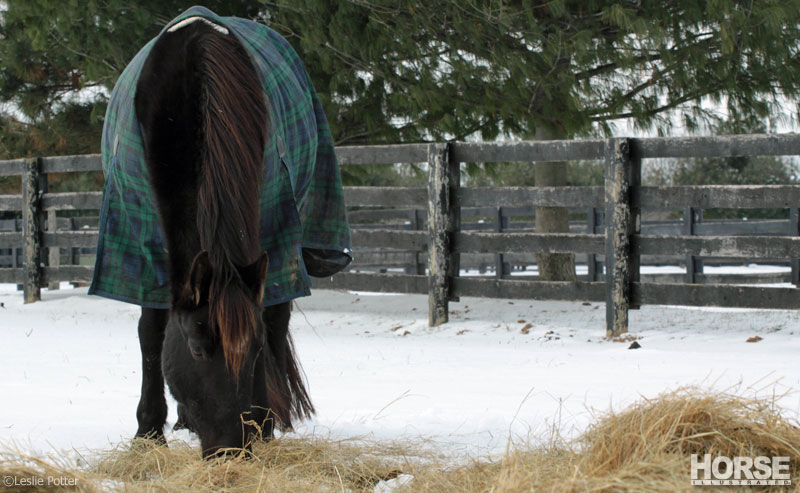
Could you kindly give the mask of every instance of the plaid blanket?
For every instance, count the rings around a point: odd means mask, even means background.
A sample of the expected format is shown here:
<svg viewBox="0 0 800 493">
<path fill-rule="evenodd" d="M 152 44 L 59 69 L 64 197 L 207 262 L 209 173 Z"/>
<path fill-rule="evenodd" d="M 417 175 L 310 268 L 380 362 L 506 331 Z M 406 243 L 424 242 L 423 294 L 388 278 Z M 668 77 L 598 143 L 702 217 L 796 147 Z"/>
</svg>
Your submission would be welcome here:
<svg viewBox="0 0 800 493">
<path fill-rule="evenodd" d="M 269 254 L 269 270 L 265 284 L 264 305 L 275 304 L 310 294 L 310 282 L 302 251 L 323 253 L 322 257 L 312 255 L 307 258 L 337 257 L 341 269 L 350 259 L 350 236 L 343 198 L 340 174 L 326 117 L 308 76 L 297 55 L 288 42 L 270 28 L 252 21 L 231 17 L 221 17 L 202 7 L 192 7 L 169 23 L 159 36 L 176 23 L 191 16 L 200 16 L 227 27 L 243 44 L 258 70 L 271 116 L 271 135 L 266 143 L 263 164 L 264 179 L 259 200 L 261 249 Z M 168 256 L 153 194 L 149 186 L 141 133 L 133 104 L 137 80 L 156 37 L 136 55 L 117 81 L 108 105 L 102 138 L 102 160 L 106 180 L 101 212 L 96 264 L 90 293 L 147 307 L 168 308 L 170 304 Z"/>
</svg>

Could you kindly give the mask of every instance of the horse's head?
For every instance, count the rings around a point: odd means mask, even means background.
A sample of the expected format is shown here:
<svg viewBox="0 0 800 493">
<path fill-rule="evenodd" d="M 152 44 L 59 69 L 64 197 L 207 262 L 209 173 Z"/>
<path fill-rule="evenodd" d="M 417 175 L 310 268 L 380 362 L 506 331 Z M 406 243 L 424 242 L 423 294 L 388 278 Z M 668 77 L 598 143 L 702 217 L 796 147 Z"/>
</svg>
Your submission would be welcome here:
<svg viewBox="0 0 800 493">
<path fill-rule="evenodd" d="M 267 406 L 264 356 L 266 337 L 261 305 L 262 289 L 267 269 L 267 257 L 264 253 L 251 265 L 236 268 L 234 272 L 214 272 L 207 253 L 202 251 L 193 261 L 187 284 L 180 299 L 174 301 L 166 331 L 162 359 L 165 378 L 172 393 L 182 407 L 184 424 L 199 435 L 204 457 L 216 454 L 222 449 L 247 447 L 261 426 L 265 436 L 272 435 L 272 425 L 267 419 Z"/>
</svg>

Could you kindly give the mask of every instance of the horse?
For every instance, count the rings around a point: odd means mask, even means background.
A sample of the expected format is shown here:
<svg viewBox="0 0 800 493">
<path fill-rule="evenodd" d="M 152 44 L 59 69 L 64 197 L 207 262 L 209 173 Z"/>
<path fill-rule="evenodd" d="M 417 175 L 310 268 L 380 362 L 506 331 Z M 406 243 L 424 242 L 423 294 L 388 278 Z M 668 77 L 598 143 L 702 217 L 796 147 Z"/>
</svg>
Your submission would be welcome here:
<svg viewBox="0 0 800 493">
<path fill-rule="evenodd" d="M 165 381 L 178 404 L 178 427 L 185 427 L 199 435 L 203 457 L 208 458 L 238 450 L 249 450 L 254 440 L 272 438 L 275 428 L 290 429 L 294 420 L 306 418 L 314 412 L 289 331 L 290 301 L 273 295 L 265 301 L 265 285 L 274 292 L 278 282 L 268 282 L 268 272 L 288 266 L 316 276 L 329 276 L 350 262 L 349 230 L 330 244 L 287 233 L 297 244 L 282 252 L 299 252 L 296 258 L 269 250 L 270 224 L 279 224 L 279 231 L 307 233 L 301 220 L 311 214 L 307 208 L 321 208 L 313 187 L 298 196 L 302 172 L 295 177 L 288 172 L 284 122 L 275 114 L 282 101 L 271 101 L 264 80 L 270 80 L 242 37 L 232 32 L 234 26 L 259 29 L 234 18 L 220 18 L 206 9 L 195 7 L 174 20 L 137 56 L 135 88 L 132 104 L 136 122 L 131 127 L 142 143 L 144 167 L 129 174 L 143 174 L 158 216 L 158 225 L 144 244 L 167 256 L 168 284 L 162 280 L 150 292 L 169 286 L 169 308 L 140 296 L 137 300 L 104 284 L 121 256 L 129 259 L 131 255 L 108 254 L 112 246 L 109 230 L 116 228 L 114 197 L 122 197 L 138 207 L 149 197 L 130 198 L 133 188 L 107 182 L 101 219 L 101 243 L 98 247 L 98 264 L 90 292 L 142 305 L 138 328 L 142 358 L 142 388 L 136 414 L 138 423 L 136 435 L 164 443 L 167 406 L 164 391 Z M 301 204 L 286 217 L 285 209 L 263 209 L 271 190 L 293 190 L 292 204 Z M 107 175 L 119 166 L 119 136 L 115 136 Z M 319 126 L 328 128 L 316 99 L 311 113 Z M 265 165 L 275 142 L 282 166 Z M 141 227 L 130 211 L 123 207 L 131 229 Z M 322 177 L 320 170 L 307 173 L 306 183 Z M 320 132 L 318 160 L 328 136 Z M 107 117 L 106 126 L 122 119 Z M 120 244 L 135 240 L 131 233 Z M 277 258 L 276 268 L 271 267 L 271 257 Z M 340 181 L 337 168 L 331 176 Z M 122 76 L 115 92 L 124 85 Z"/>
</svg>

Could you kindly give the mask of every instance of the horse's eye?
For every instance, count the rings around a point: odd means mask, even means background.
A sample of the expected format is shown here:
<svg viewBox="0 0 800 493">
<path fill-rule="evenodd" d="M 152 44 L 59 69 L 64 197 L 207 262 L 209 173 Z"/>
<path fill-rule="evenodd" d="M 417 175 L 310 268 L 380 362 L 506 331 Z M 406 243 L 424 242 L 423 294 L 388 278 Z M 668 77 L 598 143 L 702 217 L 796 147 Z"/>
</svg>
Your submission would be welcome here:
<svg viewBox="0 0 800 493">
<path fill-rule="evenodd" d="M 203 362 L 208 360 L 208 356 L 206 353 L 200 346 L 190 345 L 189 349 L 191 354 L 193 358 L 197 361 Z"/>
</svg>

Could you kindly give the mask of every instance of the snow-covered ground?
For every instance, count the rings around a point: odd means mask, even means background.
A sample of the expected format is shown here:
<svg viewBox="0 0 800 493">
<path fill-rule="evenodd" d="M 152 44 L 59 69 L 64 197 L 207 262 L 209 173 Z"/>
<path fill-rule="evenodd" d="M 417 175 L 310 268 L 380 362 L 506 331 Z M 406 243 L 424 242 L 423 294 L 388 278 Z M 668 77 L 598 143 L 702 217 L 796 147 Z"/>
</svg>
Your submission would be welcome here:
<svg viewBox="0 0 800 493">
<path fill-rule="evenodd" d="M 510 441 L 547 436 L 554 427 L 567 436 L 581 432 L 599 411 L 622 408 L 635 400 L 687 385 L 736 391 L 741 394 L 765 396 L 800 389 L 800 312 L 788 311 L 647 306 L 631 313 L 630 329 L 642 348 L 629 350 L 630 342 L 604 341 L 605 310 L 602 304 L 464 298 L 451 306 L 451 323 L 435 328 L 427 327 L 427 297 L 319 291 L 297 303 L 291 325 L 318 414 L 294 432 L 335 438 L 360 437 L 379 440 L 401 438 L 430 440 L 453 453 L 486 454 L 502 452 Z M 87 295 L 85 288 L 43 292 L 43 302 L 25 305 L 13 285 L 0 286 L 0 448 L 12 446 L 34 453 L 107 448 L 129 438 L 136 429 L 135 408 L 139 398 L 140 358 L 136 329 L 138 307 Z M 788 417 L 800 417 L 800 394 L 791 391 L 779 401 Z M 175 403 L 171 402 L 169 424 L 175 421 Z M 745 342 L 754 335 L 762 338 L 758 343 Z"/>
</svg>

